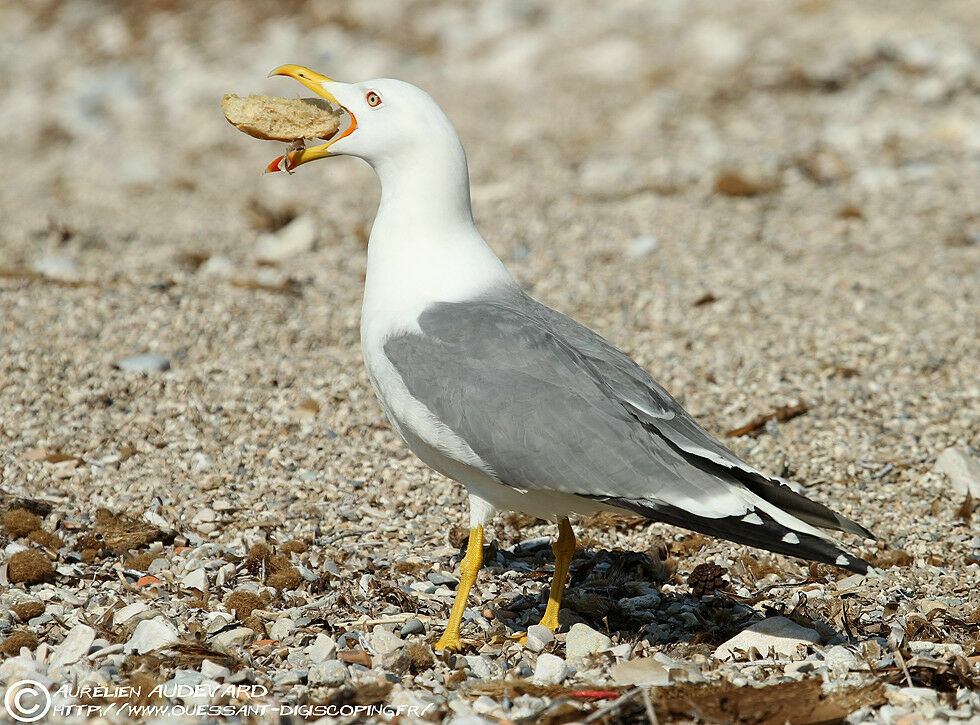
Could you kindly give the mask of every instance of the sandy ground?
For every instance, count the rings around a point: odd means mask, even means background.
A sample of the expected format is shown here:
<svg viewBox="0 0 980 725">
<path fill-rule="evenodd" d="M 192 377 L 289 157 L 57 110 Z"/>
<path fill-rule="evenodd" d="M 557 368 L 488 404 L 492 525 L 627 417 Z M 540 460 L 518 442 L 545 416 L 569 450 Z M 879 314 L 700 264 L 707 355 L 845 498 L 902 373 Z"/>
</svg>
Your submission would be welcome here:
<svg viewBox="0 0 980 725">
<path fill-rule="evenodd" d="M 675 688 L 736 686 L 817 683 L 846 694 L 836 714 L 888 722 L 980 716 L 977 696 L 980 546 L 964 496 L 934 464 L 948 446 L 975 457 L 980 449 L 980 9 L 975 2 L 546 3 L 505 1 L 472 3 L 0 3 L 0 220 L 0 485 L 7 510 L 26 504 L 60 543 L 5 532 L 6 561 L 26 545 L 54 562 L 53 581 L 3 584 L 0 634 L 29 633 L 31 654 L 8 646 L 0 674 L 6 686 L 32 672 L 46 684 L 225 681 L 268 686 L 267 703 L 431 704 L 428 719 L 575 720 L 608 706 L 604 719 L 646 718 L 646 708 L 613 663 L 666 655 L 676 662 L 652 703 L 662 720 L 712 718 L 710 707 L 684 709 Z M 379 191 L 372 170 L 353 158 L 317 162 L 290 176 L 261 173 L 283 145 L 249 140 L 225 123 L 218 104 L 224 92 L 298 95 L 303 88 L 265 73 L 286 61 L 300 63 L 343 80 L 396 76 L 429 90 L 455 122 L 469 154 L 475 217 L 489 243 L 533 296 L 589 325 L 629 352 L 719 436 L 781 406 L 805 404 L 806 413 L 727 442 L 753 464 L 807 483 L 813 496 L 874 529 L 879 542 L 850 542 L 882 570 L 860 582 L 801 562 L 643 522 L 606 519 L 577 525 L 585 549 L 572 568 L 586 593 L 564 615 L 630 647 L 578 661 L 567 654 L 565 630 L 544 649 L 561 657 L 567 672 L 533 679 L 540 655 L 499 639 L 540 617 L 551 552 L 518 542 L 554 534 L 551 525 L 501 515 L 464 633 L 475 644 L 465 655 L 397 664 L 409 643 L 431 646 L 447 616 L 466 509 L 464 492 L 415 460 L 386 423 L 359 358 L 358 323 L 367 238 Z M 790 667 L 789 656 L 724 662 L 714 649 L 753 620 L 787 612 L 821 638 L 798 654 L 816 665 Z M 706 561 L 725 568 L 732 596 L 692 596 L 687 574 Z M 169 622 L 174 634 L 153 653 L 127 652 L 142 621 Z M 115 364 L 147 351 L 167 358 L 166 371 L 126 371 Z M 259 596 L 259 615 L 233 617 L 227 597 L 237 590 Z M 56 661 L 69 631 L 87 646 L 74 662 Z M 627 617 L 621 600 L 653 591 L 658 599 Z M 32 600 L 45 603 L 43 614 L 24 618 L 3 610 Z M 839 645 L 863 660 L 832 667 L 826 652 Z M 157 527 L 130 539 L 110 536 L 138 519 Z M 308 651 L 321 634 L 334 638 L 347 664 L 322 649 Z M 260 541 L 287 562 L 244 557 Z M 401 645 L 381 642 L 416 616 Z M 614 691 L 597 701 L 567 693 L 596 688 Z M 125 620 L 113 612 L 134 601 L 147 606 Z"/>
</svg>

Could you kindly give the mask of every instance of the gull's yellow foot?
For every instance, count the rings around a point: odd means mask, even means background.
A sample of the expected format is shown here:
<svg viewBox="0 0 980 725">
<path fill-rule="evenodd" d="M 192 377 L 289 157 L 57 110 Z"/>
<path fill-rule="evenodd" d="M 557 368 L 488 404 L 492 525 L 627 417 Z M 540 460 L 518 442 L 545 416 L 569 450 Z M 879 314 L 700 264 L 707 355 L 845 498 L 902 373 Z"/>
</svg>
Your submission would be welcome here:
<svg viewBox="0 0 980 725">
<path fill-rule="evenodd" d="M 558 615 L 571 560 L 576 548 L 576 543 L 574 533 L 567 518 L 562 518 L 559 522 L 559 537 L 552 547 L 555 557 L 555 565 L 549 599 L 545 612 L 539 624 L 548 628 L 554 633 L 559 627 Z"/>
<path fill-rule="evenodd" d="M 557 612 L 558 612 L 558 606 L 556 606 L 552 612 L 550 606 L 539 623 L 539 625 L 549 628 L 553 633 L 557 631 L 560 625 L 559 624 Z"/>
<path fill-rule="evenodd" d="M 560 627 L 558 615 L 571 560 L 576 547 L 576 543 L 574 533 L 567 518 L 562 518 L 559 522 L 559 537 L 552 547 L 555 557 L 555 567 L 546 610 L 539 624 L 546 627 L 554 633 Z M 513 640 L 523 645 L 527 643 L 527 633 L 521 633 L 510 636 Z"/>
<path fill-rule="evenodd" d="M 462 648 L 462 643 L 461 638 L 458 633 L 454 634 L 449 633 L 448 629 L 439 639 L 434 648 L 437 651 L 460 651 Z"/>
<path fill-rule="evenodd" d="M 446 629 L 435 646 L 436 651 L 460 651 L 463 645 L 460 635 L 461 623 L 470 591 L 477 577 L 479 570 L 482 565 L 484 532 L 482 525 L 470 530 L 470 534 L 465 555 L 461 563 L 460 576 L 460 582 L 450 614 Z"/>
</svg>

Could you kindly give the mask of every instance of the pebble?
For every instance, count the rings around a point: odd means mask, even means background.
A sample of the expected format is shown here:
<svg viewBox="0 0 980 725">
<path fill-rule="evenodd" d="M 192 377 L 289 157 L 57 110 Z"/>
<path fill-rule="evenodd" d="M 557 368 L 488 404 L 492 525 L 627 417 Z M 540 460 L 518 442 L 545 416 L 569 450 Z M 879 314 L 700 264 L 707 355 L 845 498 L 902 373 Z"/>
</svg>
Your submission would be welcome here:
<svg viewBox="0 0 980 725">
<path fill-rule="evenodd" d="M 344 683 L 349 677 L 348 668 L 341 662 L 337 660 L 327 660 L 327 661 L 316 664 L 311 667 L 308 673 L 308 681 L 310 685 L 316 685 L 337 686 Z"/>
<path fill-rule="evenodd" d="M 65 281 L 73 281 L 78 279 L 78 268 L 74 259 L 65 256 L 51 255 L 42 258 L 35 263 L 34 267 L 34 271 L 47 278 Z"/>
<path fill-rule="evenodd" d="M 640 596 L 625 598 L 620 601 L 620 606 L 626 610 L 630 615 L 645 621 L 655 621 L 657 617 L 657 610 L 661 602 L 661 596 L 655 592 L 650 592 Z M 681 615 L 685 614 L 687 612 L 682 612 Z"/>
<path fill-rule="evenodd" d="M 296 628 L 295 622 L 290 617 L 282 617 L 274 622 L 269 629 L 269 636 L 273 639 L 281 642 L 287 638 Z"/>
<path fill-rule="evenodd" d="M 784 673 L 788 676 L 806 676 L 818 669 L 822 664 L 808 659 L 807 660 L 795 661 L 787 663 L 784 669 Z"/>
<path fill-rule="evenodd" d="M 659 242 L 658 238 L 652 235 L 644 235 L 633 238 L 630 242 L 627 249 L 627 255 L 632 258 L 641 258 L 647 256 L 657 250 L 659 246 Z"/>
<path fill-rule="evenodd" d="M 212 680 L 223 681 L 229 678 L 232 674 L 230 669 L 214 662 L 208 659 L 204 659 L 201 664 L 200 669 L 201 674 L 206 678 Z"/>
<path fill-rule="evenodd" d="M 902 706 L 914 706 L 928 703 L 933 704 L 938 703 L 938 695 L 937 691 L 930 688 L 922 687 L 903 687 L 895 689 L 889 690 L 887 694 L 889 700 L 892 704 Z"/>
<path fill-rule="evenodd" d="M 197 273 L 203 276 L 218 278 L 226 278 L 231 277 L 235 270 L 234 262 L 228 257 L 223 255 L 214 255 L 210 257 L 198 268 Z"/>
<path fill-rule="evenodd" d="M 231 630 L 221 632 L 213 637 L 212 636 L 211 643 L 217 650 L 235 654 L 237 650 L 255 640 L 257 635 L 254 630 L 248 627 L 238 627 Z"/>
<path fill-rule="evenodd" d="M 425 634 L 425 626 L 421 620 L 417 618 L 412 618 L 405 623 L 400 629 L 399 634 L 402 638 L 413 634 Z"/>
<path fill-rule="evenodd" d="M 128 653 L 146 654 L 151 651 L 162 648 L 177 642 L 179 638 L 176 630 L 171 624 L 161 617 L 157 617 L 139 622 L 130 638 L 127 642 L 124 651 Z"/>
<path fill-rule="evenodd" d="M 206 569 L 202 567 L 188 573 L 181 578 L 181 585 L 186 588 L 193 589 L 203 592 L 208 590 L 208 581 Z"/>
<path fill-rule="evenodd" d="M 49 666 L 53 668 L 73 664 L 87 654 L 95 638 L 95 629 L 84 624 L 79 624 L 72 628 L 65 638 L 54 650 Z"/>
<path fill-rule="evenodd" d="M 616 685 L 651 685 L 660 686 L 670 684 L 670 678 L 669 669 L 652 657 L 644 657 L 615 664 L 610 669 L 610 673 Z"/>
<path fill-rule="evenodd" d="M 112 616 L 112 621 L 114 626 L 118 626 L 128 621 L 133 617 L 148 610 L 148 605 L 142 601 L 136 601 L 121 608 L 115 611 Z"/>
<path fill-rule="evenodd" d="M 372 664 L 372 659 L 368 653 L 361 649 L 354 649 L 350 650 L 342 650 L 337 652 L 337 659 L 351 665 L 360 665 L 366 668 L 370 668 Z"/>
<path fill-rule="evenodd" d="M 163 372 L 169 370 L 171 366 L 170 360 L 165 356 L 155 353 L 144 353 L 119 360 L 114 365 L 119 369 L 128 372 L 137 372 L 144 373 Z"/>
<path fill-rule="evenodd" d="M 328 635 L 322 633 L 317 635 L 314 643 L 307 648 L 307 655 L 312 662 L 318 663 L 335 658 L 337 653 L 337 644 L 335 640 Z"/>
<path fill-rule="evenodd" d="M 402 648 L 406 643 L 398 636 L 383 628 L 379 627 L 372 632 L 370 639 L 371 647 L 376 654 L 383 656 Z"/>
<path fill-rule="evenodd" d="M 304 678 L 308 678 L 310 673 L 305 671 L 297 670 L 288 670 L 279 672 L 272 677 L 276 685 L 288 687 L 293 685 L 300 684 Z"/>
<path fill-rule="evenodd" d="M 534 670 L 533 681 L 539 684 L 559 684 L 565 679 L 568 670 L 565 660 L 555 655 L 547 653 L 542 653 L 538 657 Z"/>
<path fill-rule="evenodd" d="M 255 243 L 254 249 L 256 257 L 262 261 L 275 263 L 280 262 L 302 253 L 310 251 L 313 247 L 316 238 L 317 226 L 313 217 L 308 214 L 302 214 L 294 219 L 274 233 L 265 233 L 258 236 Z"/>
<path fill-rule="evenodd" d="M 779 657 L 788 658 L 797 654 L 802 646 L 819 642 L 821 637 L 815 630 L 803 627 L 784 617 L 773 617 L 753 624 L 718 647 L 713 655 L 718 659 L 737 659 L 746 655 L 736 653 L 735 649 L 747 652 L 754 647 L 763 657 L 772 649 Z"/>
<path fill-rule="evenodd" d="M 835 672 L 844 673 L 855 670 L 860 669 L 863 663 L 858 658 L 849 648 L 843 645 L 836 645 L 826 650 L 824 654 L 824 664 L 831 670 Z"/>
<path fill-rule="evenodd" d="M 482 680 L 488 680 L 493 678 L 494 674 L 490 660 L 486 657 L 479 655 L 466 655 L 465 660 L 473 675 Z"/>
<path fill-rule="evenodd" d="M 480 715 L 489 715 L 503 712 L 500 704 L 487 695 L 480 695 L 472 704 L 473 710 Z"/>
<path fill-rule="evenodd" d="M 582 623 L 577 623 L 572 626 L 566 637 L 566 656 L 571 661 L 581 660 L 587 656 L 597 653 L 611 646 L 613 641 L 607 636 Z"/>
<path fill-rule="evenodd" d="M 210 470 L 214 464 L 210 456 L 203 452 L 199 451 L 191 457 L 191 469 L 193 472 L 200 473 Z"/>
<path fill-rule="evenodd" d="M 965 498 L 968 493 L 975 499 L 980 499 L 980 460 L 972 457 L 964 450 L 954 447 L 948 447 L 937 458 L 934 470 L 946 475 L 955 494 L 961 498 Z"/>
<path fill-rule="evenodd" d="M 455 577 L 438 572 L 430 572 L 427 576 L 428 581 L 436 586 L 443 585 L 455 587 L 459 585 L 459 580 Z"/>
<path fill-rule="evenodd" d="M 755 164 L 748 164 L 735 168 L 726 168 L 720 171 L 716 177 L 713 189 L 719 194 L 738 197 L 746 197 L 773 192 L 780 186 L 781 180 L 778 170 L 768 168 Z"/>
<path fill-rule="evenodd" d="M 547 645 L 554 641 L 554 634 L 548 627 L 541 625 L 531 625 L 527 631 L 526 647 L 532 651 L 539 652 L 544 649 Z"/>
</svg>

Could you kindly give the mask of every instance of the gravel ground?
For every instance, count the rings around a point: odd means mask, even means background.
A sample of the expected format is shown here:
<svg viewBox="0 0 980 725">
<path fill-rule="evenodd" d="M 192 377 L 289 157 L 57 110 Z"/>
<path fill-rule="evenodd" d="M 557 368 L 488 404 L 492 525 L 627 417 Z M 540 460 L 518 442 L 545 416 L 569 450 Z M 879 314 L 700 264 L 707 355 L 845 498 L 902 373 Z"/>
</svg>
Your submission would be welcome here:
<svg viewBox="0 0 980 725">
<path fill-rule="evenodd" d="M 36 679 L 54 695 L 54 720 L 307 719 L 496 722 L 691 720 L 913 722 L 980 719 L 980 538 L 971 523 L 972 497 L 980 498 L 980 124 L 980 6 L 975 2 L 624 2 L 359 2 L 354 3 L 0 2 L 0 138 L 5 156 L 0 198 L 0 478 L 3 560 L 0 570 L 0 683 Z M 594 327 L 633 355 L 719 436 L 778 410 L 784 414 L 728 442 L 752 463 L 809 484 L 813 496 L 874 529 L 880 540 L 852 544 L 878 567 L 866 578 L 632 519 L 607 516 L 575 523 L 581 542 L 557 638 L 533 632 L 526 648 L 506 638 L 538 620 L 545 602 L 553 527 L 513 514 L 498 517 L 463 631 L 472 648 L 456 656 L 431 653 L 452 601 L 467 518 L 463 490 L 415 461 L 384 420 L 359 358 L 358 317 L 368 231 L 379 193 L 373 172 L 352 158 L 320 162 L 289 176 L 261 174 L 283 145 L 249 140 L 226 124 L 218 107 L 223 93 L 298 94 L 299 86 L 264 74 L 290 61 L 345 80 L 394 75 L 429 89 L 454 121 L 469 152 L 476 220 L 490 243 L 532 295 Z"/>
</svg>

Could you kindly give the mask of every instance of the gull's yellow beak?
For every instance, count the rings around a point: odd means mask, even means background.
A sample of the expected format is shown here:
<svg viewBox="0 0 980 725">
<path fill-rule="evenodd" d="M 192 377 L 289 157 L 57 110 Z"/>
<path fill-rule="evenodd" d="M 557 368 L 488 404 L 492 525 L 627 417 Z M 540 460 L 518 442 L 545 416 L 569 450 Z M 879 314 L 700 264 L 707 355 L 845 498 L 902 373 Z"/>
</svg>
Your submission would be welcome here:
<svg viewBox="0 0 980 725">
<path fill-rule="evenodd" d="M 335 96 L 323 87 L 323 83 L 336 82 L 332 79 L 300 65 L 287 64 L 279 67 L 272 71 L 268 76 L 282 75 L 291 77 L 298 81 L 318 95 L 333 103 L 337 104 L 347 112 L 351 120 L 347 129 L 337 136 L 324 144 L 308 148 L 299 149 L 277 158 L 265 168 L 267 173 L 282 170 L 291 171 L 298 166 L 311 161 L 332 155 L 328 149 L 333 144 L 352 133 L 357 128 L 357 121 L 355 116 L 339 102 Z"/>
</svg>

